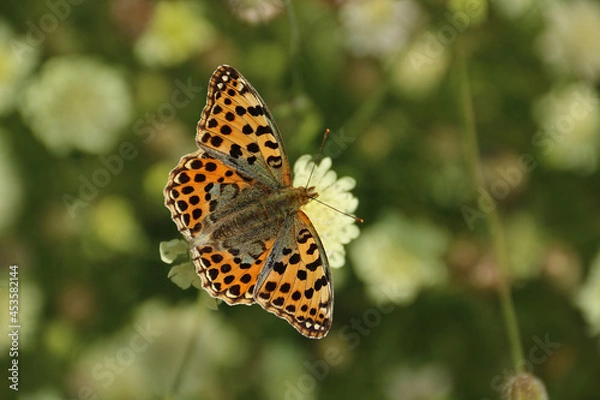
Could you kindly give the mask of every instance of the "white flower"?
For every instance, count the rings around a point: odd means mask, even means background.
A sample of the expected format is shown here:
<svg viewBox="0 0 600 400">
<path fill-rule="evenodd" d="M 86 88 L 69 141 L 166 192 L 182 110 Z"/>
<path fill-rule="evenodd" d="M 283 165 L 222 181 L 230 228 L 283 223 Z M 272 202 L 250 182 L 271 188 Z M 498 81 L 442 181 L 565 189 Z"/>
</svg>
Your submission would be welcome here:
<svg viewBox="0 0 600 400">
<path fill-rule="evenodd" d="M 309 183 L 308 179 L 314 164 L 309 155 L 304 155 L 297 160 L 294 166 L 294 174 L 293 187 L 306 186 L 315 186 L 315 190 L 318 194 L 318 200 L 345 213 L 352 213 L 358 208 L 358 199 L 349 191 L 354 188 L 356 183 L 354 179 L 349 177 L 344 177 L 337 179 L 337 175 L 331 168 L 332 162 L 330 158 L 325 158 L 316 166 Z M 316 201 L 311 201 L 301 208 L 307 214 L 317 231 L 326 251 L 331 267 L 336 268 L 343 266 L 345 262 L 345 251 L 344 246 L 354 239 L 358 237 L 360 232 L 353 218 L 342 214 Z"/>
<path fill-rule="evenodd" d="M 350 0 L 342 4 L 339 12 L 344 37 L 349 48 L 355 55 L 360 56 L 370 55 L 383 58 L 397 53 L 403 49 L 420 20 L 421 12 L 420 6 L 412 0 Z"/>
<path fill-rule="evenodd" d="M 440 366 L 429 364 L 416 369 L 405 365 L 398 366 L 388 373 L 384 390 L 385 398 L 391 400 L 414 400 L 429 399 L 442 400 L 451 399 L 452 385 L 451 375 L 448 370 Z"/>
<path fill-rule="evenodd" d="M 157 4 L 147 28 L 135 44 L 135 54 L 145 64 L 151 67 L 159 67 L 174 66 L 180 64 L 198 52 L 204 51 L 212 45 L 216 37 L 215 30 L 208 20 L 199 14 L 193 3 L 182 1 L 162 1 Z"/>
<path fill-rule="evenodd" d="M 161 259 L 164 263 L 171 264 L 179 258 L 185 255 L 186 257 L 189 253 L 189 246 L 187 242 L 183 240 L 179 239 L 174 239 L 167 242 L 159 242 L 159 250 Z"/>
<path fill-rule="evenodd" d="M 577 0 L 570 2 L 557 2 L 545 5 L 546 15 L 546 28 L 539 38 L 537 46 L 543 60 L 560 73 L 572 73 L 576 76 L 596 83 L 600 75 L 600 20 L 600 6 L 599 2 Z"/>
<path fill-rule="evenodd" d="M 392 83 L 402 92 L 417 98 L 424 97 L 433 91 L 446 74 L 450 61 L 450 54 L 447 46 L 443 46 L 438 43 L 438 39 L 433 32 L 426 32 L 415 40 L 408 48 L 405 56 L 400 59 L 394 66 L 392 72 Z"/>
<path fill-rule="evenodd" d="M 443 258 L 448 246 L 448 239 L 446 234 L 435 226 L 424 222 L 412 221 L 397 213 L 387 213 L 377 223 L 364 229 L 362 235 L 350 249 L 350 253 L 357 276 L 366 284 L 368 296 L 374 301 L 379 301 L 383 298 L 397 304 L 410 303 L 422 289 L 445 282 L 447 273 Z"/>
<path fill-rule="evenodd" d="M 537 377 L 529 373 L 521 373 L 517 375 L 509 376 L 506 380 L 502 398 L 508 400 L 519 400 L 523 399 L 534 400 L 548 400 L 549 398 L 544 383 Z"/>
<path fill-rule="evenodd" d="M 282 0 L 228 0 L 229 4 L 234 14 L 244 21 L 251 24 L 264 23 L 270 21 L 283 12 L 284 6 Z"/>
<path fill-rule="evenodd" d="M 584 173 L 590 173 L 596 170 L 600 151 L 600 102 L 593 88 L 583 83 L 574 83 L 565 87 L 554 90 L 540 99 L 534 106 L 534 117 L 542 129 L 533 136 L 533 142 L 542 152 L 542 160 L 548 165 L 557 169 L 578 171 Z"/>
<path fill-rule="evenodd" d="M 37 62 L 38 54 L 37 48 L 30 46 L 24 41 L 16 37 L 9 26 L 2 20 L 0 20 L 0 115 L 6 114 L 13 110 L 14 105 L 24 79 L 31 71 Z"/>
<path fill-rule="evenodd" d="M 592 262 L 589 270 L 587 279 L 580 289 L 576 297 L 576 302 L 589 326 L 590 332 L 593 335 L 600 335 L 600 251 L 598 253 Z"/>
<path fill-rule="evenodd" d="M 67 56 L 54 58 L 45 63 L 36 79 L 35 78 L 26 91 L 21 107 L 23 118 L 35 135 L 44 145 L 57 154 L 63 155 L 74 149 L 99 154 L 108 152 L 116 145 L 126 125 L 130 120 L 132 111 L 132 103 L 128 86 L 124 76 L 117 70 L 88 57 L 78 56 Z"/>
</svg>

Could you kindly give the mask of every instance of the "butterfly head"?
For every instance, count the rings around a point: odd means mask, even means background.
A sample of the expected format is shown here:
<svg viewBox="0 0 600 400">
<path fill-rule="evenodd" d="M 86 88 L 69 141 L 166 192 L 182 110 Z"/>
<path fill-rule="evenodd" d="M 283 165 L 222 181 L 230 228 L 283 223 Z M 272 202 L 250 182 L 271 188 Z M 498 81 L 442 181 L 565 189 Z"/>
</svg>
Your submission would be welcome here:
<svg viewBox="0 0 600 400">
<path fill-rule="evenodd" d="M 307 204 L 309 201 L 318 197 L 318 193 L 315 186 L 310 186 L 312 187 L 299 187 L 300 192 L 302 200 L 302 204 Z"/>
</svg>

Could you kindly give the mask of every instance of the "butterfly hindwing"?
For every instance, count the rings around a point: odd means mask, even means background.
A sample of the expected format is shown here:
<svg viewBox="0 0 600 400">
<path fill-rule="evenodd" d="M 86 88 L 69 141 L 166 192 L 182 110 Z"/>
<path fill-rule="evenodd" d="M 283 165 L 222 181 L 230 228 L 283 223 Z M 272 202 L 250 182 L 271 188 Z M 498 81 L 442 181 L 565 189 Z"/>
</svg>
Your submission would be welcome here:
<svg viewBox="0 0 600 400">
<path fill-rule="evenodd" d="M 272 248 L 274 240 L 262 241 L 248 241 L 238 248 L 230 248 L 226 249 L 220 248 L 221 244 L 217 242 L 210 242 L 192 247 L 192 258 L 198 274 L 201 278 L 205 289 L 214 297 L 222 299 L 229 304 L 251 304 L 255 302 L 253 294 L 257 278 L 263 267 L 266 256 Z"/>
<path fill-rule="evenodd" d="M 258 180 L 275 188 L 291 183 L 289 166 L 281 135 L 268 108 L 257 92 L 247 80 L 232 67 L 222 65 L 213 74 L 210 80 L 207 102 L 198 125 L 197 142 L 200 148 L 204 149 L 212 155 L 237 168 Z"/>
<path fill-rule="evenodd" d="M 171 215 L 179 230 L 187 239 L 191 240 L 206 230 L 205 226 L 216 217 L 214 213 L 218 206 L 228 202 L 238 193 L 244 189 L 258 184 L 253 179 L 240 173 L 229 166 L 199 150 L 195 153 L 182 157 L 177 167 L 170 172 L 169 183 L 165 189 L 165 205 L 171 211 Z"/>
</svg>

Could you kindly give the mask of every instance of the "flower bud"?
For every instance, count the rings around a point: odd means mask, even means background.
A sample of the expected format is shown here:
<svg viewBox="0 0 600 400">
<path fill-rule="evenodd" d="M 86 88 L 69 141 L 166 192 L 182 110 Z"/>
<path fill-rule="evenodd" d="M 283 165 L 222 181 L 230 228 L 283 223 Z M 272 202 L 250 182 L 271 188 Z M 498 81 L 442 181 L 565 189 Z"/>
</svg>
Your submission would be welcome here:
<svg viewBox="0 0 600 400">
<path fill-rule="evenodd" d="M 504 398 L 506 400 L 549 400 L 545 386 L 542 381 L 533 375 L 526 373 L 521 373 L 508 378 L 505 389 Z"/>
</svg>

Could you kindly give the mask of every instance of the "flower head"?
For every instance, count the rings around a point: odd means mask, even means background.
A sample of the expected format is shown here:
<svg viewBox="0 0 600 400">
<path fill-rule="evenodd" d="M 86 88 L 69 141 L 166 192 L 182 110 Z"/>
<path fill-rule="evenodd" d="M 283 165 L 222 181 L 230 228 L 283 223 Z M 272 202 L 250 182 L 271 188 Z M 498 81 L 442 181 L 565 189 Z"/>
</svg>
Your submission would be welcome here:
<svg viewBox="0 0 600 400">
<path fill-rule="evenodd" d="M 161 67 L 178 65 L 188 59 L 194 54 L 207 49 L 215 40 L 215 30 L 208 20 L 201 15 L 191 3 L 183 1 L 164 1 L 157 4 L 150 22 L 144 32 L 135 44 L 135 52 L 139 59 L 145 64 L 152 67 Z"/>
<path fill-rule="evenodd" d="M 359 236 L 359 229 L 353 219 L 315 201 L 311 201 L 301 208 L 309 217 L 321 239 L 329 260 L 330 266 L 335 268 L 343 266 L 345 262 L 345 251 L 344 246 Z M 349 191 L 354 188 L 356 183 L 353 178 L 347 177 L 337 178 L 337 174 L 331 169 L 332 161 L 327 156 L 314 169 L 309 186 L 315 186 L 319 201 L 345 213 L 353 213 L 358 206 L 358 199 Z M 294 165 L 294 177 L 293 186 L 305 186 L 315 164 L 307 154 L 299 158 Z"/>
<path fill-rule="evenodd" d="M 546 11 L 546 29 L 541 35 L 538 42 L 538 49 L 542 59 L 558 72 L 571 73 L 577 77 L 587 79 L 596 82 L 600 76 L 600 43 L 597 39 L 600 35 L 600 5 L 596 2 L 579 0 L 571 2 L 553 2 L 545 7 Z"/>
<path fill-rule="evenodd" d="M 384 394 L 386 399 L 393 400 L 414 400 L 427 399 L 446 400 L 451 398 L 452 386 L 452 380 L 450 372 L 445 368 L 439 365 L 431 364 L 427 364 L 420 367 L 412 367 L 405 365 L 400 365 L 395 367 L 389 371 L 385 380 L 386 382 Z"/>
<path fill-rule="evenodd" d="M 39 74 L 26 90 L 21 107 L 21 113 L 36 137 L 52 151 L 61 155 L 75 149 L 97 154 L 101 154 L 111 150 L 119 139 L 123 129 L 130 119 L 132 111 L 132 102 L 128 86 L 124 76 L 117 70 L 94 59 L 81 56 L 66 56 L 52 59 L 45 63 Z"/>
<path fill-rule="evenodd" d="M 230 0 L 228 1 L 233 13 L 242 20 L 250 24 L 265 23 L 273 19 L 283 12 L 284 8 L 283 0 Z"/>
<path fill-rule="evenodd" d="M 528 373 L 522 373 L 508 378 L 506 384 L 503 399 L 508 400 L 520 400 L 524 399 L 533 400 L 548 400 L 548 395 L 544 384 L 540 379 Z"/>
<path fill-rule="evenodd" d="M 439 51 L 431 52 L 432 46 L 437 40 L 433 32 L 426 32 L 418 37 L 407 49 L 406 56 L 401 58 L 394 66 L 392 70 L 392 83 L 400 92 L 416 98 L 424 97 L 434 91 L 444 77 L 451 62 L 451 57 L 448 48 L 440 46 Z"/>
<path fill-rule="evenodd" d="M 600 153 L 600 100 L 592 87 L 582 83 L 576 83 L 557 89 L 542 97 L 534 106 L 534 115 L 542 129 L 534 138 L 535 142 L 542 152 L 542 159 L 547 165 L 556 169 L 577 171 L 583 173 L 590 173 L 596 170 Z"/>
<path fill-rule="evenodd" d="M 357 276 L 367 285 L 367 294 L 376 302 L 384 296 L 388 301 L 398 304 L 411 302 L 422 289 L 445 281 L 447 273 L 445 265 L 442 258 L 448 246 L 448 239 L 446 234 L 438 228 L 430 224 L 418 221 L 412 221 L 397 213 L 388 213 L 379 222 L 365 229 L 359 240 L 351 247 L 350 252 Z"/>
<path fill-rule="evenodd" d="M 349 0 L 343 4 L 340 10 L 340 17 L 344 37 L 350 50 L 357 56 L 363 56 L 370 55 L 384 58 L 394 52 L 400 51 L 405 46 L 420 20 L 421 10 L 418 4 L 411 0 Z"/>
</svg>

